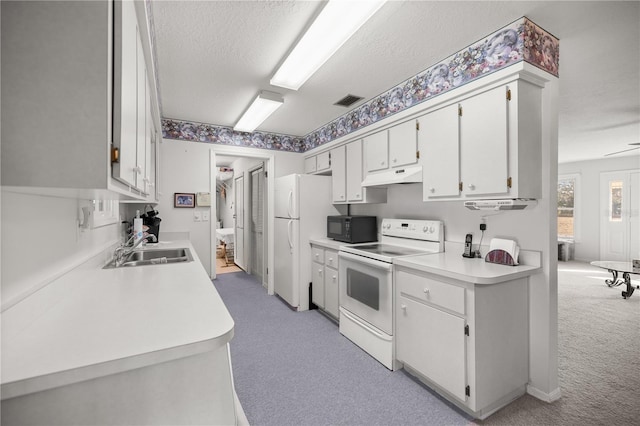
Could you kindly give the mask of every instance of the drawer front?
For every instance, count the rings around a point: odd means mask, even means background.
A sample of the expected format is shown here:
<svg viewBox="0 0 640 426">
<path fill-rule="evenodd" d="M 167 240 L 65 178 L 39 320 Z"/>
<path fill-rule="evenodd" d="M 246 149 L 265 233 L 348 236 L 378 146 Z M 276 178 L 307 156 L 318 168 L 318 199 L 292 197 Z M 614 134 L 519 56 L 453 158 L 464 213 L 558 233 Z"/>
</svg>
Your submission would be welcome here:
<svg viewBox="0 0 640 426">
<path fill-rule="evenodd" d="M 324 264 L 324 249 L 319 247 L 313 246 L 312 247 L 312 261 Z"/>
<path fill-rule="evenodd" d="M 326 249 L 324 253 L 324 259 L 325 265 L 335 269 L 339 268 L 338 267 L 338 252 L 333 250 Z"/>
<path fill-rule="evenodd" d="M 413 297 L 418 300 L 427 302 L 464 315 L 465 313 L 465 289 L 460 287 L 434 280 L 420 275 L 409 273 L 400 269 L 396 274 L 397 280 L 397 284 L 399 292 Z"/>
</svg>

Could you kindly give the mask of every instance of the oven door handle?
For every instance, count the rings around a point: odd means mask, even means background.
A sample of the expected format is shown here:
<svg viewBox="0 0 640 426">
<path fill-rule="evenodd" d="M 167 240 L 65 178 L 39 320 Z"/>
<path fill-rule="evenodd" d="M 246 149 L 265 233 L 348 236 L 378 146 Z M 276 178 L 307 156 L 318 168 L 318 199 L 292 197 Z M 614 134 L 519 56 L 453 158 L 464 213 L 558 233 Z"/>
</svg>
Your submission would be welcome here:
<svg viewBox="0 0 640 426">
<path fill-rule="evenodd" d="M 387 271 L 392 271 L 392 264 L 372 259 L 362 256 L 352 254 L 347 252 L 339 251 L 339 258 L 358 263 L 365 264 L 369 266 Z"/>
</svg>

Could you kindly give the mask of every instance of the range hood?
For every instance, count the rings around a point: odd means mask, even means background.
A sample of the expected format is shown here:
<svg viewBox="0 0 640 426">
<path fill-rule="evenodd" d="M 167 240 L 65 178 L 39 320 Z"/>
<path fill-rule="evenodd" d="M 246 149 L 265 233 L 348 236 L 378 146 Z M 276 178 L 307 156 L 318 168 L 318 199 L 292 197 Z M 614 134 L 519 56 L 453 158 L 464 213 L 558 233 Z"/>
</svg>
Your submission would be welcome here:
<svg viewBox="0 0 640 426">
<path fill-rule="evenodd" d="M 533 206 L 537 204 L 536 199 L 499 199 L 497 200 L 483 200 L 465 201 L 464 206 L 472 210 L 521 210 L 526 208 L 529 206 Z"/>
<path fill-rule="evenodd" d="M 361 186 L 365 187 L 384 186 L 392 184 L 417 183 L 422 182 L 422 166 L 414 165 L 415 166 L 399 167 L 373 173 L 369 173 L 362 182 Z"/>
</svg>

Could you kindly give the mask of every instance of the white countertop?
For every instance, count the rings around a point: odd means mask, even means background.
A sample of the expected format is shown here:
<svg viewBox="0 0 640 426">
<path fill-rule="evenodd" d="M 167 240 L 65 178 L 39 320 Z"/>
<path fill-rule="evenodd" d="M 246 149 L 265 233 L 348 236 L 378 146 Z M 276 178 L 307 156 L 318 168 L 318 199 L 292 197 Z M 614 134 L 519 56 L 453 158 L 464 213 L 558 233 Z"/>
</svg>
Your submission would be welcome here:
<svg viewBox="0 0 640 426">
<path fill-rule="evenodd" d="M 205 352 L 226 345 L 233 336 L 234 322 L 191 245 L 188 241 L 150 243 L 149 248 L 189 247 L 194 258 L 193 262 L 107 269 L 101 269 L 105 262 L 99 256 L 64 275 L 29 297 L 2 313 L 2 399 L 13 397 Z"/>
<path fill-rule="evenodd" d="M 339 250 L 339 247 L 342 246 L 349 245 L 349 243 L 342 242 L 327 238 L 321 238 L 319 239 L 311 239 L 309 240 L 310 244 L 311 244 L 334 250 Z"/>
<path fill-rule="evenodd" d="M 523 258 L 527 259 L 528 263 L 515 266 L 509 266 L 490 263 L 485 262 L 484 258 L 462 258 L 462 245 L 459 251 L 448 245 L 446 252 L 398 258 L 393 260 L 395 265 L 407 267 L 420 271 L 434 274 L 474 284 L 486 285 L 508 281 L 532 275 L 541 271 L 538 253 L 521 251 L 521 263 Z"/>
</svg>

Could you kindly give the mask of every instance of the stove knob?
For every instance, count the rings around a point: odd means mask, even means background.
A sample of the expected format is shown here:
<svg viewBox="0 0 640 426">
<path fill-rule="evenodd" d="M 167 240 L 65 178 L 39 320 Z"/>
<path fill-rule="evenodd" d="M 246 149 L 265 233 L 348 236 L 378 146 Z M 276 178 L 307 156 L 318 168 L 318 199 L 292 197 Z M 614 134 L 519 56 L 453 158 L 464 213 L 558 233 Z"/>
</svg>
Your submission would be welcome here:
<svg viewBox="0 0 640 426">
<path fill-rule="evenodd" d="M 426 226 L 423 227 L 423 232 L 428 232 L 428 227 Z"/>
<path fill-rule="evenodd" d="M 435 229 L 432 225 L 432 227 L 430 227 L 430 233 L 432 233 L 436 230 Z"/>
</svg>

